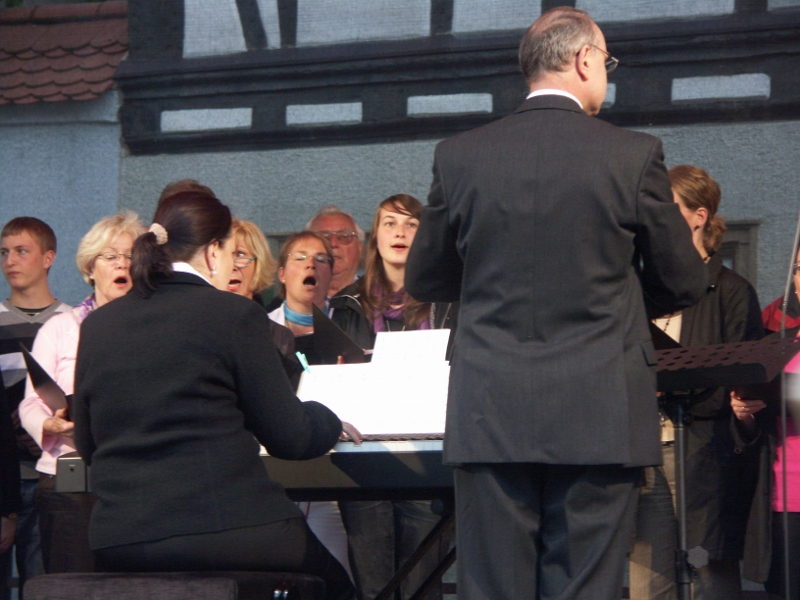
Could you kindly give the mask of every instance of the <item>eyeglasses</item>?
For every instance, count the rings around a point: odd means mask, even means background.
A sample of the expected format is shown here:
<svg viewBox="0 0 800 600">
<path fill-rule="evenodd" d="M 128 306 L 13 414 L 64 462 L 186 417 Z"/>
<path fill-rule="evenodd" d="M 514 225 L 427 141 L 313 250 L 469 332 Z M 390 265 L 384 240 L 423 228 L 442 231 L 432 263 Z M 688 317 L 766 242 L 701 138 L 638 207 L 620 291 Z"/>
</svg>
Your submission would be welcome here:
<svg viewBox="0 0 800 600">
<path fill-rule="evenodd" d="M 340 245 L 348 245 L 352 243 L 357 236 L 356 232 L 344 230 L 320 230 L 315 232 L 317 233 L 325 238 L 330 242 L 335 237 Z"/>
<path fill-rule="evenodd" d="M 797 274 L 800 269 L 800 263 L 795 263 L 792 270 L 793 274 Z"/>
<path fill-rule="evenodd" d="M 236 268 L 241 269 L 247 268 L 256 258 L 254 257 L 249 257 L 240 252 L 234 252 L 233 254 L 234 258 L 233 263 Z"/>
<path fill-rule="evenodd" d="M 612 56 L 606 51 L 593 44 L 588 45 L 594 48 L 603 53 L 606 58 L 605 63 L 605 67 L 608 74 L 612 73 L 617 67 L 619 63 L 619 60 Z"/>
<path fill-rule="evenodd" d="M 330 266 L 331 262 L 330 257 L 325 253 L 318 253 L 311 255 L 305 253 L 299 252 L 288 254 L 288 259 L 294 262 L 305 262 L 308 258 L 312 258 L 314 262 Z"/>
<path fill-rule="evenodd" d="M 125 258 L 129 263 L 132 259 L 132 254 L 128 253 L 122 254 L 111 252 L 106 252 L 98 255 L 98 257 L 110 263 L 121 261 L 122 258 Z"/>
</svg>

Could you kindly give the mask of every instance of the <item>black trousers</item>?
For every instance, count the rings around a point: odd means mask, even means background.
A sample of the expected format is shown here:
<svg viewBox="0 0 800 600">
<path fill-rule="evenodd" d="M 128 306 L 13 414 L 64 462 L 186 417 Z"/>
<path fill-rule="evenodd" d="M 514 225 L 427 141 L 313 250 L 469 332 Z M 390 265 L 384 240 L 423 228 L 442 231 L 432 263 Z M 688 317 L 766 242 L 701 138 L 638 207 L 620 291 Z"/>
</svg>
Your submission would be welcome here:
<svg viewBox="0 0 800 600">
<path fill-rule="evenodd" d="M 46 573 L 94 572 L 94 556 L 89 546 L 88 529 L 92 508 L 96 498 L 92 493 L 55 493 L 55 476 L 40 473 L 40 479 L 36 491 L 36 507 L 39 514 L 39 522 L 41 537 L 41 549 Z"/>
<path fill-rule="evenodd" d="M 302 517 L 262 525 L 209 533 L 174 536 L 159 540 L 103 548 L 95 551 L 98 571 L 111 572 L 154 572 L 207 571 L 268 571 L 305 573 L 321 577 L 326 583 L 326 600 L 343 600 L 351 598 L 355 591 L 345 570 L 312 533 Z"/>
<path fill-rule="evenodd" d="M 785 594 L 784 558 L 783 521 L 783 514 L 779 512 L 772 512 L 772 550 L 770 572 L 765 588 L 770 594 L 790 600 L 800 600 L 800 513 L 794 512 L 788 512 L 789 534 L 790 594 Z"/>
<path fill-rule="evenodd" d="M 455 470 L 459 600 L 515 600 L 520 598 L 556 600 L 617 600 L 621 598 L 627 554 L 631 543 L 641 469 L 615 466 L 569 466 L 568 465 L 522 464 L 465 464 Z"/>
</svg>

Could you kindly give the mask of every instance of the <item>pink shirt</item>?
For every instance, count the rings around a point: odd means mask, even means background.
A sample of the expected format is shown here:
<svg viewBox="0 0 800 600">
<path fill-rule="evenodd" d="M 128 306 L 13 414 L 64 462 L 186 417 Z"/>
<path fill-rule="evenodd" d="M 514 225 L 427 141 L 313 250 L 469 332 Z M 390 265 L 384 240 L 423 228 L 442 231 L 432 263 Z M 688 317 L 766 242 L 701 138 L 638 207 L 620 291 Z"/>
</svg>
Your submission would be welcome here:
<svg viewBox="0 0 800 600">
<path fill-rule="evenodd" d="M 789 512 L 800 512 L 800 435 L 793 419 L 790 416 L 787 420 L 787 439 L 786 443 L 787 469 L 787 508 Z M 773 510 L 779 512 L 783 510 L 783 495 L 782 478 L 783 450 L 779 442 L 774 466 Z M 795 377 L 800 373 L 800 353 L 789 362 L 785 369 L 787 373 L 793 373 Z M 778 419 L 778 434 L 780 439 L 782 429 L 780 419 Z"/>
<path fill-rule="evenodd" d="M 80 327 L 79 317 L 72 311 L 51 317 L 40 329 L 35 339 L 32 351 L 33 356 L 62 389 L 66 395 L 72 394 L 74 389 L 74 374 Z M 26 384 L 26 398 L 20 403 L 19 414 L 22 425 L 42 449 L 43 453 L 36 466 L 38 472 L 54 475 L 56 471 L 56 460 L 59 456 L 76 451 L 72 437 L 43 432 L 43 424 L 46 419 L 53 416 L 53 411 L 36 395 L 29 377 Z"/>
</svg>

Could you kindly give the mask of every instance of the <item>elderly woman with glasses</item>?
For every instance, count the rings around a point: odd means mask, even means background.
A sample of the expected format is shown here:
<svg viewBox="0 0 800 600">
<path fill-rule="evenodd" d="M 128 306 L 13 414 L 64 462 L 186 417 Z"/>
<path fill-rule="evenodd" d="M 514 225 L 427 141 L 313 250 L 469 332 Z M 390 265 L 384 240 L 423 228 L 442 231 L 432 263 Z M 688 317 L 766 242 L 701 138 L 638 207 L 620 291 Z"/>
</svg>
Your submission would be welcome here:
<svg viewBox="0 0 800 600">
<path fill-rule="evenodd" d="M 81 322 L 94 310 L 126 294 L 133 287 L 129 271 L 133 241 L 145 230 L 133 212 L 124 212 L 99 221 L 81 240 L 76 257 L 78 269 L 86 282 L 93 287 L 93 293 L 72 310 L 49 319 L 37 333 L 32 351 L 34 357 L 68 396 L 72 394 L 75 365 Z M 22 424 L 43 450 L 36 467 L 41 477 L 35 496 L 40 522 L 42 553 L 47 573 L 92 571 L 94 563 L 87 536 L 88 520 L 94 498 L 89 494 L 66 494 L 53 491 L 58 456 L 75 451 L 73 428 L 67 409 L 52 411 L 36 393 L 29 380 L 19 411 Z"/>
<path fill-rule="evenodd" d="M 233 218 L 232 225 L 232 234 L 234 239 L 233 262 L 234 267 L 227 290 L 253 300 L 261 306 L 265 305 L 260 294 L 274 282 L 276 269 L 276 262 L 271 253 L 266 239 L 259 227 L 254 223 Z M 302 368 L 295 355 L 295 339 L 293 333 L 286 327 L 270 319 L 270 332 L 275 343 L 281 354 L 283 367 L 296 391 Z"/>
<path fill-rule="evenodd" d="M 245 220 L 233 219 L 232 232 L 235 241 L 234 256 L 234 269 L 227 290 L 262 303 L 259 295 L 273 283 L 276 270 L 276 262 L 271 253 L 265 236 L 256 224 Z"/>
</svg>

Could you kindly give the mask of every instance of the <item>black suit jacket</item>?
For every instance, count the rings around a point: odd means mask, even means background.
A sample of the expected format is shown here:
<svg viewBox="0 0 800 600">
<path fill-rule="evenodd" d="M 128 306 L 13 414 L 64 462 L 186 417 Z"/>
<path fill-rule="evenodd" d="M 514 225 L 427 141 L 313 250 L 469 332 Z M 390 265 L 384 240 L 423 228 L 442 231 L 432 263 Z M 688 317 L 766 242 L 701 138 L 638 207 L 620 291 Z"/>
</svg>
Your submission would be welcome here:
<svg viewBox="0 0 800 600">
<path fill-rule="evenodd" d="M 195 275 L 177 273 L 162 282 L 147 300 L 131 293 L 96 310 L 82 323 L 75 375 L 75 443 L 81 455 L 91 466 L 91 485 L 98 499 L 90 525 L 90 544 L 95 548 L 159 539 L 175 535 L 212 532 L 273 522 L 302 515 L 277 484 L 269 478 L 258 455 L 258 439 L 273 456 L 302 460 L 323 454 L 337 442 L 342 423 L 330 410 L 314 402 L 300 402 L 293 393 L 271 338 L 267 314 L 262 307 L 246 298 L 217 290 Z"/>
<path fill-rule="evenodd" d="M 583 113 L 575 102 L 562 96 L 540 96 L 525 101 L 513 115 L 438 144 L 435 155 L 433 185 L 406 267 L 406 290 L 420 301 L 462 301 L 452 363 L 445 442 L 445 460 L 450 463 L 489 462 L 650 465 L 661 463 L 654 369 L 656 361 L 645 314 L 645 297 L 663 312 L 689 306 L 701 296 L 707 281 L 704 266 L 690 240 L 690 231 L 673 201 L 659 140 L 649 135 L 620 129 Z"/>
<path fill-rule="evenodd" d="M 21 511 L 23 507 L 20 492 L 20 469 L 16 443 L 11 416 L 8 406 L 5 388 L 2 381 L 0 381 L 0 517 Z"/>
</svg>

